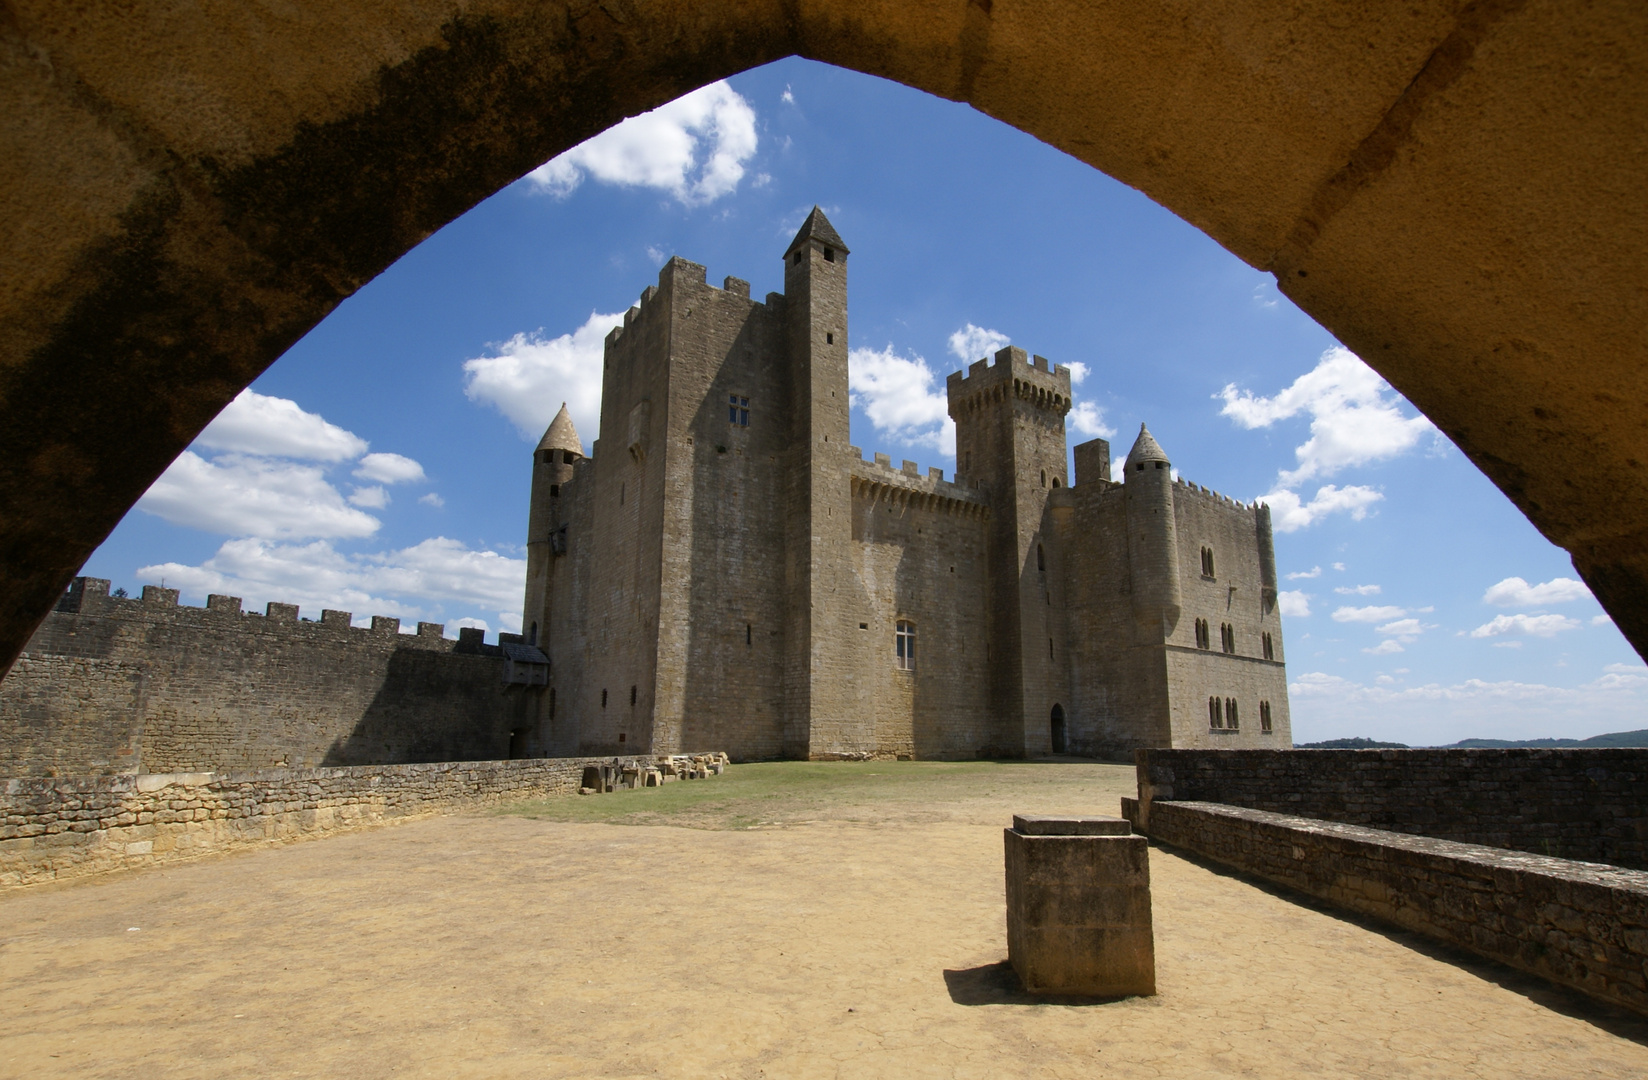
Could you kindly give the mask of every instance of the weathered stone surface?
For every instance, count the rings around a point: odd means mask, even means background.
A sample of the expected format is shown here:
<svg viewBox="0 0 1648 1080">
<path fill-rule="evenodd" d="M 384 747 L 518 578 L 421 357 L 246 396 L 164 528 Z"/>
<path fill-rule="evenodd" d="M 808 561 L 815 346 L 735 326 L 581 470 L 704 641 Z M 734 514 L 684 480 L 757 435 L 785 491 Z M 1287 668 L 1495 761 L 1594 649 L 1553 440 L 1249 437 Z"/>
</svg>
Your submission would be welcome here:
<svg viewBox="0 0 1648 1080">
<path fill-rule="evenodd" d="M 1101 997 L 1155 994 L 1155 977 L 1148 862 L 1148 843 L 1143 836 L 1126 835 L 1127 822 L 1107 818 L 1104 833 L 1081 831 L 1099 827 L 1098 819 L 1070 819 L 1061 824 L 1047 818 L 1024 819 L 1015 815 L 1015 828 L 1004 829 L 1008 958 L 1028 991 Z M 1043 832 L 1020 832 L 1021 821 Z"/>
<path fill-rule="evenodd" d="M 1647 1015 L 1648 872 L 1556 858 L 1206 802 L 1155 800 L 1144 825 L 1138 800 L 1123 799 L 1123 812 L 1154 840 L 1179 847 L 1358 912 L 1533 973 Z"/>
<path fill-rule="evenodd" d="M 1648 870 L 1648 749 L 1612 748 L 1325 750 L 1245 750 L 1228 753 L 1151 749 L 1136 753 L 1140 797 L 1147 820 L 1156 799 L 1213 802 L 1560 857 Z"/>
</svg>

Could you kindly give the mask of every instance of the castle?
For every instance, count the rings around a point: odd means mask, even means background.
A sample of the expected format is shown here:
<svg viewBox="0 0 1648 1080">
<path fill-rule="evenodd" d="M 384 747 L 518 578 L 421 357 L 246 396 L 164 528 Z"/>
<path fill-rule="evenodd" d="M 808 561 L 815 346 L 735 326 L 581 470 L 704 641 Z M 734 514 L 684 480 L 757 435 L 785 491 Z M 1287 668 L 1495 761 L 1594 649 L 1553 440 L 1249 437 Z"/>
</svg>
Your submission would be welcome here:
<svg viewBox="0 0 1648 1080">
<path fill-rule="evenodd" d="M 929 758 L 1110 753 L 1140 747 L 1291 747 L 1270 513 L 1176 479 L 1163 448 L 1142 428 L 1117 481 L 1102 438 L 1074 447 L 1075 483 L 1068 476 L 1064 417 L 1071 405 L 1069 369 L 1010 347 L 948 378 L 948 409 L 957 426 L 957 473 L 864 458 L 849 440 L 847 246 L 816 206 L 784 254 L 785 290 L 756 303 L 742 279 L 709 286 L 702 266 L 674 257 L 606 339 L 599 437 L 588 459 L 564 405 L 534 451 L 523 628 L 528 644 L 541 647 L 551 664 L 531 751 L 561 755 L 723 747 L 736 758 Z"/>
</svg>

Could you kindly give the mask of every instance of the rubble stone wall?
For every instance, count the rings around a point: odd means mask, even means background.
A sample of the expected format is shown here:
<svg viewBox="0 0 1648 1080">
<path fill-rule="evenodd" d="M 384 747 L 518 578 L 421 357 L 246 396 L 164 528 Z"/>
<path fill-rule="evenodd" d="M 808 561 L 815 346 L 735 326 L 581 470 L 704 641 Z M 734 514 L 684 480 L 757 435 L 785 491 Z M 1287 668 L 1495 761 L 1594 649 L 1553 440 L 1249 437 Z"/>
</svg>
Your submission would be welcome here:
<svg viewBox="0 0 1648 1080">
<path fill-rule="evenodd" d="M 1648 872 L 1569 860 L 1205 802 L 1154 801 L 1145 829 L 1136 800 L 1123 799 L 1123 814 L 1152 838 L 1334 904 L 1509 965 L 1648 1015 Z"/>
<path fill-rule="evenodd" d="M 1160 800 L 1212 802 L 1551 856 L 1648 870 L 1648 749 L 1552 749 L 1280 750 L 1139 750 L 1136 755 L 1140 798 L 1148 804 Z"/>
<path fill-rule="evenodd" d="M 561 758 L 224 772 L 118 775 L 83 778 L 21 777 L 0 781 L 0 887 L 24 885 L 189 858 L 230 849 L 318 837 L 341 831 L 522 800 L 577 794 L 588 769 L 602 770 L 619 785 L 718 773 L 727 759 L 719 753 L 671 759 L 637 758 Z"/>
</svg>

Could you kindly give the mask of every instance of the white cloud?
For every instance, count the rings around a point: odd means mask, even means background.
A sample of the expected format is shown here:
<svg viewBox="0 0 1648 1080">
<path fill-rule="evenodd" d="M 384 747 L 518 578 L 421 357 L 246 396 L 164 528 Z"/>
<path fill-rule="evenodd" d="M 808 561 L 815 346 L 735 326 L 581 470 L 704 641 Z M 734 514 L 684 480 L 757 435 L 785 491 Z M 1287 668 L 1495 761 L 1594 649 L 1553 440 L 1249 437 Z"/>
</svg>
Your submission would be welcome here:
<svg viewBox="0 0 1648 1080">
<path fill-rule="evenodd" d="M 1405 648 L 1399 639 L 1392 638 L 1382 641 L 1377 646 L 1370 648 L 1365 648 L 1361 651 L 1374 656 L 1395 654 L 1404 652 Z"/>
<path fill-rule="evenodd" d="M 1471 631 L 1470 638 L 1486 638 L 1511 633 L 1519 633 L 1539 637 L 1550 638 L 1559 633 L 1578 628 L 1581 624 L 1579 620 L 1555 614 L 1533 615 L 1518 614 L 1514 615 L 1501 615 Z"/>
<path fill-rule="evenodd" d="M 1483 597 L 1483 602 L 1497 606 L 1512 606 L 1535 607 L 1566 603 L 1591 597 L 1590 591 L 1583 582 L 1565 577 L 1558 577 L 1543 583 L 1531 585 L 1521 577 L 1509 577 L 1488 588 Z"/>
<path fill-rule="evenodd" d="M 243 596 L 254 611 L 270 601 L 299 604 L 305 616 L 314 617 L 324 608 L 350 610 L 363 620 L 373 614 L 443 622 L 447 612 L 472 618 L 478 610 L 493 614 L 503 626 L 518 630 L 526 562 L 491 551 L 476 551 L 455 540 L 437 536 L 405 549 L 366 554 L 338 552 L 326 539 L 304 544 L 282 544 L 254 538 L 230 540 L 200 565 L 168 563 L 142 567 L 137 573 L 150 578 L 163 578 L 193 599 L 214 592 Z"/>
<path fill-rule="evenodd" d="M 507 341 L 490 346 L 494 355 L 465 360 L 463 367 L 466 376 L 465 393 L 472 400 L 490 404 L 504 414 L 529 441 L 538 441 L 564 400 L 585 443 L 598 426 L 605 338 L 610 329 L 623 324 L 623 313 L 607 314 L 594 313 L 576 330 L 551 339 L 543 338 L 543 331 L 516 334 Z"/>
<path fill-rule="evenodd" d="M 1415 638 L 1425 629 L 1417 618 L 1404 618 L 1376 627 L 1376 632 L 1382 635 L 1399 637 L 1405 639 Z"/>
<path fill-rule="evenodd" d="M 1603 671 L 1610 674 L 1629 675 L 1648 675 L 1648 665 L 1642 664 L 1633 664 L 1611 663 L 1604 666 Z"/>
<path fill-rule="evenodd" d="M 1393 605 L 1357 607 L 1343 606 L 1334 611 L 1331 617 L 1336 622 L 1372 623 L 1401 618 L 1408 613 L 1405 609 Z"/>
<path fill-rule="evenodd" d="M 1608 671 L 1598 679 L 1577 686 L 1563 687 L 1513 681 L 1493 682 L 1471 679 L 1451 685 L 1431 684 L 1413 687 L 1369 686 L 1324 671 L 1300 674 L 1289 685 L 1295 739 L 1300 742 L 1354 735 L 1372 736 L 1419 745 L 1445 744 L 1469 737 L 1524 738 L 1549 737 L 1581 738 L 1604 732 L 1640 728 L 1648 700 L 1648 669 Z"/>
<path fill-rule="evenodd" d="M 1403 417 L 1400 398 L 1392 393 L 1386 381 L 1348 350 L 1337 346 L 1324 352 L 1315 368 L 1273 397 L 1258 397 L 1229 384 L 1215 396 L 1224 402 L 1221 413 L 1247 429 L 1261 428 L 1306 412 L 1311 416 L 1311 438 L 1296 449 L 1298 468 L 1280 473 L 1278 487 L 1290 488 L 1318 476 L 1330 476 L 1345 468 L 1390 459 L 1411 449 L 1435 427 L 1424 416 Z"/>
<path fill-rule="evenodd" d="M 1104 422 L 1103 409 L 1091 402 L 1084 401 L 1074 405 L 1068 416 L 1068 424 L 1076 434 L 1089 438 L 1113 438 L 1117 431 Z"/>
<path fill-rule="evenodd" d="M 420 497 L 418 501 L 420 504 L 438 508 L 444 507 L 445 501 L 438 493 L 430 492 Z"/>
<path fill-rule="evenodd" d="M 1376 584 L 1345 587 L 1336 587 L 1333 592 L 1343 595 L 1355 595 L 1359 596 L 1378 595 L 1381 591 L 1381 587 Z"/>
<path fill-rule="evenodd" d="M 951 334 L 948 340 L 949 351 L 966 365 L 991 356 L 996 352 L 1010 344 L 1010 337 L 995 330 L 979 327 L 969 322 L 962 328 Z"/>
<path fill-rule="evenodd" d="M 1322 568 L 1318 565 L 1307 571 L 1289 573 L 1285 575 L 1288 580 L 1313 579 L 1321 576 Z"/>
<path fill-rule="evenodd" d="M 1282 615 L 1292 617 L 1308 617 L 1311 613 L 1309 605 L 1309 594 L 1299 590 L 1287 590 L 1278 593 L 1278 605 Z"/>
<path fill-rule="evenodd" d="M 788 104 L 794 104 L 795 100 L 792 89 L 791 84 L 787 84 L 781 96 L 781 102 Z"/>
<path fill-rule="evenodd" d="M 368 509 L 383 509 L 389 505 L 390 499 L 386 489 L 381 486 L 371 486 L 369 487 L 357 487 L 348 498 L 349 502 L 356 506 Z"/>
<path fill-rule="evenodd" d="M 356 477 L 381 483 L 392 484 L 424 481 L 426 477 L 421 464 L 415 460 L 398 454 L 379 452 L 365 455 L 353 473 Z"/>
<path fill-rule="evenodd" d="M 1065 365 L 1069 372 L 1072 385 L 1079 385 L 1087 376 L 1090 372 L 1090 367 L 1086 364 L 1078 361 L 1076 362 L 1071 362 Z"/>
<path fill-rule="evenodd" d="M 1608 625 L 1612 624 L 1611 616 L 1604 614 L 1591 617 L 1590 625 L 1595 626 Z"/>
<path fill-rule="evenodd" d="M 667 192 L 688 207 L 708 203 L 735 191 L 757 146 L 756 113 L 747 101 L 722 80 L 699 89 L 658 108 L 626 120 L 548 162 L 527 175 L 530 182 L 539 189 L 562 199 L 570 195 L 588 175 L 599 182 L 622 187 L 648 187 Z"/>
<path fill-rule="evenodd" d="M 947 396 L 935 387 L 936 375 L 920 355 L 899 356 L 890 344 L 880 351 L 857 347 L 849 352 L 849 387 L 851 405 L 862 409 L 879 433 L 908 442 L 929 445 L 950 458 L 955 455 L 955 427 L 947 412 Z"/>
<path fill-rule="evenodd" d="M 647 258 L 656 266 L 662 266 L 667 261 L 668 255 L 666 251 L 654 245 L 648 245 L 645 251 Z"/>
<path fill-rule="evenodd" d="M 136 504 L 138 508 L 172 523 L 238 537 L 253 536 L 278 539 L 364 537 L 377 532 L 379 520 L 347 505 L 341 493 L 326 480 L 322 467 L 228 453 L 209 461 L 189 449 L 177 458 Z"/>
<path fill-rule="evenodd" d="M 1339 572 L 1343 572 L 1346 568 L 1345 564 L 1341 562 L 1335 562 L 1330 565 L 1332 565 L 1332 569 Z"/>
<path fill-rule="evenodd" d="M 1384 498 L 1383 494 L 1367 486 L 1351 485 L 1341 488 L 1332 484 L 1322 486 L 1308 503 L 1302 501 L 1297 494 L 1290 490 L 1278 489 L 1260 497 L 1257 501 L 1267 503 L 1272 509 L 1273 526 L 1277 532 L 1289 533 L 1307 527 L 1329 514 L 1342 512 L 1350 514 L 1354 521 L 1366 518 L 1370 506 Z M 1342 568 L 1339 563 L 1334 565 L 1336 569 Z"/>
<path fill-rule="evenodd" d="M 300 408 L 294 401 L 260 394 L 245 388 L 196 438 L 197 445 L 217 450 L 259 455 L 287 457 L 332 462 L 354 459 L 367 451 L 368 443 L 352 433 Z"/>
</svg>

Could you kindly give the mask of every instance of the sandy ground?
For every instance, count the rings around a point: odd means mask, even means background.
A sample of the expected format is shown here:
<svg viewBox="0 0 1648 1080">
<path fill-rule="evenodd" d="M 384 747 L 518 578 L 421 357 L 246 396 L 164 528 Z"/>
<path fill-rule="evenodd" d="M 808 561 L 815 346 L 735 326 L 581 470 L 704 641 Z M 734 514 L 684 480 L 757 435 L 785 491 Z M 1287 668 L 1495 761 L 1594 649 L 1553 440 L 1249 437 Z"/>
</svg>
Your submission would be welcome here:
<svg viewBox="0 0 1648 1080">
<path fill-rule="evenodd" d="M 0 1076 L 57 1077 L 651 1077 L 1511 1077 L 1648 1076 L 1648 1024 L 1516 975 L 1339 917 L 1160 849 L 1151 850 L 1159 996 L 1102 1003 L 1055 1003 L 1024 998 L 1004 966 L 1001 827 L 1010 813 L 1112 809 L 1131 772 L 1086 766 L 1081 786 L 987 785 L 940 802 L 845 800 L 812 822 L 743 830 L 567 822 L 492 814 L 446 818 L 0 897 Z M 1078 789 L 1096 801 L 1071 805 Z"/>
</svg>

